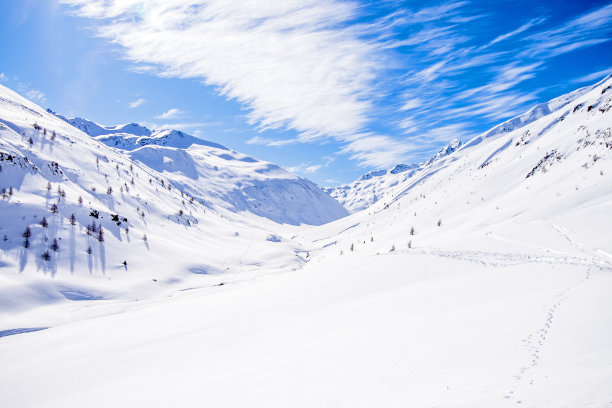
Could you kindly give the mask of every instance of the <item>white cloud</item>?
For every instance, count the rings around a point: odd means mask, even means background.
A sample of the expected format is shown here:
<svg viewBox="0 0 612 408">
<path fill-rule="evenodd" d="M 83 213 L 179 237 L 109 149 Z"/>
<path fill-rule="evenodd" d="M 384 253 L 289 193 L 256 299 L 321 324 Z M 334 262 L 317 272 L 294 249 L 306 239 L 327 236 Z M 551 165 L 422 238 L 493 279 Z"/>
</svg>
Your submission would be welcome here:
<svg viewBox="0 0 612 408">
<path fill-rule="evenodd" d="M 142 105 L 146 102 L 146 99 L 142 98 L 140 98 L 130 103 L 129 104 L 130 108 L 136 108 Z"/>
<path fill-rule="evenodd" d="M 280 147 L 291 144 L 297 143 L 300 141 L 296 139 L 277 139 L 265 138 L 258 136 L 256 136 L 246 141 L 247 144 L 262 145 L 270 147 Z"/>
<path fill-rule="evenodd" d="M 30 89 L 24 92 L 26 98 L 30 100 L 39 104 L 43 103 L 46 101 L 46 97 L 44 93 L 38 90 L 34 89 Z"/>
<path fill-rule="evenodd" d="M 324 166 L 320 164 L 311 165 L 313 164 L 307 163 L 302 163 L 296 166 L 287 167 L 287 170 L 293 173 L 311 174 L 316 172 L 321 168 Z"/>
<path fill-rule="evenodd" d="M 532 27 L 545 21 L 545 18 L 536 18 L 538 19 L 533 19 L 516 29 L 508 33 L 501 35 L 497 37 L 488 44 L 492 45 L 517 35 L 531 28 Z"/>
<path fill-rule="evenodd" d="M 132 108 L 133 109 L 138 107 L 145 103 L 147 100 L 143 98 L 140 98 L 134 101 L 135 102 L 130 102 L 130 108 Z"/>
<path fill-rule="evenodd" d="M 174 119 L 180 116 L 183 112 L 180 110 L 176 108 L 172 108 L 167 111 L 155 117 L 158 119 L 162 119 L 165 120 L 170 119 Z"/>
<path fill-rule="evenodd" d="M 365 167 L 388 168 L 395 164 L 404 162 L 417 147 L 411 144 L 398 140 L 386 135 L 382 135 L 371 133 L 356 135 L 346 146 L 342 148 L 341 152 L 350 155 L 350 158 L 358 161 L 361 167 Z"/>
<path fill-rule="evenodd" d="M 582 83 L 598 81 L 609 75 L 612 75 L 612 66 L 606 69 L 595 72 L 575 79 L 570 82 L 577 83 Z"/>
<path fill-rule="evenodd" d="M 557 28 L 540 32 L 526 38 L 534 44 L 518 55 L 521 57 L 552 57 L 578 49 L 609 41 L 612 27 L 612 4 L 591 11 L 579 17 L 573 19 Z M 600 38 L 592 38 L 594 36 Z"/>
<path fill-rule="evenodd" d="M 159 75 L 178 77 L 202 78 L 207 84 L 216 86 L 222 95 L 239 101 L 248 107 L 250 123 L 266 128 L 287 128 L 296 130 L 309 140 L 325 136 L 341 137 L 360 131 L 368 121 L 372 85 L 382 61 L 375 44 L 362 38 L 363 25 L 358 30 L 345 23 L 357 17 L 358 4 L 335 0 L 288 0 L 280 2 L 275 0 L 248 1 L 226 0 L 194 0 L 187 2 L 179 0 L 63 0 L 83 16 L 104 19 L 99 33 L 123 46 L 128 58 L 135 62 L 157 67 Z"/>
<path fill-rule="evenodd" d="M 0 72 L 0 82 L 7 82 L 8 80 L 8 78 L 4 73 Z"/>
</svg>

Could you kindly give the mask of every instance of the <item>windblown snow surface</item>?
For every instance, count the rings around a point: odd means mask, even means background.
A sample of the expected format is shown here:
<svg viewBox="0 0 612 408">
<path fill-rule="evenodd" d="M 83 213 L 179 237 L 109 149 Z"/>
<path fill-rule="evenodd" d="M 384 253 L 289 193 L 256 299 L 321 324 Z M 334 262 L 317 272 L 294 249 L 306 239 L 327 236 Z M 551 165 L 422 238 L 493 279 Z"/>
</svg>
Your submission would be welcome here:
<svg viewBox="0 0 612 408">
<path fill-rule="evenodd" d="M 269 165 L 238 167 L 240 154 L 209 146 L 178 148 L 149 144 L 119 149 L 109 147 L 1 87 L 1 186 L 14 192 L 1 200 L 0 337 L 0 402 L 7 407 L 129 407 L 205 406 L 220 407 L 609 407 L 612 400 L 612 78 L 598 84 L 555 100 L 472 139 L 450 154 L 407 171 L 368 208 L 326 224 L 280 223 L 242 207 L 218 192 L 232 190 L 242 179 L 228 178 L 224 187 L 208 165 L 228 174 L 279 171 Z M 104 242 L 84 231 L 91 221 L 104 225 Z M 47 262 L 41 256 L 56 237 L 60 245 Z M 30 248 L 23 248 L 25 225 L 31 227 Z M 205 190 L 213 192 L 192 202 L 190 198 Z M 234 158 L 225 168 L 223 153 Z M 100 213 L 96 220 L 89 214 L 94 208 Z M 44 215 L 49 222 L 46 228 L 39 224 Z M 31 127 L 34 121 L 48 132 Z M 48 211 L 56 203 L 58 213 Z"/>
</svg>

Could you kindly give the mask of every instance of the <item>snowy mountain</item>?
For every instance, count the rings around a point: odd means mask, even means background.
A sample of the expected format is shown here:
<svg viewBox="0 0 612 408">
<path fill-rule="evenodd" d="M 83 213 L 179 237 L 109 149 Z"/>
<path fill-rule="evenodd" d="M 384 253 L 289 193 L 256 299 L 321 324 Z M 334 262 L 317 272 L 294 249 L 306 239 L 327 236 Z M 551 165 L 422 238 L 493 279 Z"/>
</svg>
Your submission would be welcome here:
<svg viewBox="0 0 612 408">
<path fill-rule="evenodd" d="M 319 225 L 347 215 L 346 210 L 309 180 L 300 178 L 268 162 L 263 162 L 231 150 L 224 146 L 195 137 L 178 130 L 151 131 L 137 124 L 114 126 L 103 126 L 81 118 L 68 119 L 55 115 L 88 134 L 98 141 L 110 147 L 126 151 L 128 157 L 154 170 L 168 180 L 171 184 L 179 187 L 200 202 L 223 207 L 233 212 L 247 211 L 280 223 L 299 224 L 303 223 Z"/>
<path fill-rule="evenodd" d="M 612 400 L 612 236 L 612 76 L 599 83 L 541 105 L 460 145 L 456 142 L 425 164 L 369 173 L 345 189 L 351 205 L 369 207 L 321 226 L 280 224 L 252 212 L 223 182 L 223 173 L 236 184 L 246 182 L 244 201 L 273 201 L 274 184 L 301 183 L 282 170 L 221 147 L 196 144 L 174 148 L 171 142 L 138 144 L 132 135 L 117 135 L 119 149 L 88 136 L 5 88 L 0 88 L 0 138 L 2 186 L 0 253 L 0 394 L 6 406 L 37 407 L 115 406 L 245 406 L 288 407 L 339 406 L 362 407 L 515 407 L 604 406 Z M 205 179 L 209 185 L 205 191 L 197 184 Z M 101 224 L 105 240 L 97 240 Z"/>
<path fill-rule="evenodd" d="M 121 133 L 139 136 L 150 136 L 152 132 L 147 128 L 136 123 L 132 123 L 113 126 L 104 126 L 89 120 L 78 117 L 72 118 L 67 118 L 48 109 L 47 112 L 51 113 L 87 134 L 91 136 L 97 136 Z"/>
<path fill-rule="evenodd" d="M 462 145 L 461 141 L 454 139 L 434 156 L 424 163 L 418 165 L 414 164 L 410 165 L 403 164 L 399 164 L 388 170 L 375 170 L 367 173 L 352 183 L 335 187 L 324 188 L 325 192 L 342 204 L 346 209 L 352 213 L 364 210 L 385 197 L 386 193 L 401 182 L 410 178 L 419 171 L 425 168 L 435 162 L 459 149 Z"/>
<path fill-rule="evenodd" d="M 429 167 L 435 162 L 447 156 L 464 147 L 461 141 L 454 139 L 430 159 L 419 165 L 407 165 L 400 164 L 389 170 L 378 170 L 367 173 L 352 183 L 335 187 L 330 187 L 323 189 L 331 196 L 341 203 L 352 213 L 363 210 L 382 199 L 384 200 L 387 195 L 394 195 L 390 191 L 394 187 Z M 592 86 L 581 88 L 562 96 L 553 99 L 546 103 L 542 103 L 535 106 L 526 113 L 506 121 L 498 125 L 469 141 L 466 146 L 478 144 L 484 139 L 507 133 L 526 126 L 541 118 L 561 110 L 580 97 L 599 87 L 598 83 Z M 525 136 L 525 140 L 529 137 Z"/>
</svg>

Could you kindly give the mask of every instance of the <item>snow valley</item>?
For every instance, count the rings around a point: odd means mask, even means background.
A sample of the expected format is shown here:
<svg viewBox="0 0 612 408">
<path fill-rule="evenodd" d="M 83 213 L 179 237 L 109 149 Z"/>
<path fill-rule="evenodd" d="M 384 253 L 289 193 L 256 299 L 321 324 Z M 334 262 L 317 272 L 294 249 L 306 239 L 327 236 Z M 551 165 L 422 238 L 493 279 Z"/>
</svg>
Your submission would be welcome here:
<svg viewBox="0 0 612 408">
<path fill-rule="evenodd" d="M 454 140 L 429 161 L 371 172 L 350 184 L 326 190 L 277 166 L 175 130 L 153 131 L 137 124 L 109 127 L 79 118 L 69 119 L 44 109 L 0 85 L 0 401 L 7 407 L 257 406 L 276 407 L 487 407 L 510 406 L 547 407 L 605 407 L 612 402 L 612 77 L 544 103 L 467 141 Z"/>
</svg>

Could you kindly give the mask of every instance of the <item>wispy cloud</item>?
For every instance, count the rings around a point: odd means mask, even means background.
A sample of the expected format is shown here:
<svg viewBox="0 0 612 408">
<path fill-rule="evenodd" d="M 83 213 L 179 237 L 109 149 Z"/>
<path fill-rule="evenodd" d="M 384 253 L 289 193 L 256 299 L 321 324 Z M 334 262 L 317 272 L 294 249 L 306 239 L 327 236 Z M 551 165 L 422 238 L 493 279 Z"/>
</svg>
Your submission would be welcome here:
<svg viewBox="0 0 612 408">
<path fill-rule="evenodd" d="M 222 95 L 239 101 L 249 107 L 249 122 L 263 128 L 285 128 L 294 129 L 310 138 L 325 136 L 340 136 L 360 130 L 368 120 L 370 89 L 379 67 L 376 46 L 360 37 L 361 33 L 346 24 L 357 16 L 357 4 L 334 0 L 313 0 L 306 2 L 300 0 L 247 2 L 232 0 L 202 0 L 198 1 L 160 0 L 140 1 L 64 0 L 84 16 L 108 19 L 100 30 L 101 34 L 123 46 L 129 60 L 155 66 L 159 75 L 201 78 L 208 84 L 216 86 Z"/>
<path fill-rule="evenodd" d="M 545 16 L 532 15 L 507 31 L 496 30 L 493 15 L 467 1 L 443 1 L 432 6 L 414 7 L 402 1 L 389 0 L 380 3 L 402 5 L 392 12 L 364 23 L 364 3 L 356 0 L 188 0 L 61 0 L 77 14 L 98 20 L 100 35 L 120 45 L 138 70 L 168 77 L 195 78 L 215 87 L 220 95 L 238 102 L 247 109 L 248 122 L 260 130 L 270 129 L 291 130 L 286 138 L 251 137 L 246 143 L 278 147 L 296 143 L 320 142 L 330 137 L 340 143 L 340 154 L 345 154 L 362 166 L 382 167 L 414 159 L 426 149 L 434 150 L 446 138 L 468 138 L 474 121 L 492 121 L 511 117 L 539 99 L 529 82 L 549 66 L 555 56 L 606 42 L 612 38 L 612 5 L 599 7 L 555 25 Z M 155 117 L 164 120 L 177 119 L 181 112 L 175 107 Z M 318 170 L 317 165 L 308 163 L 298 169 L 302 173 L 307 168 Z M 146 101 L 140 99 L 130 105 L 135 108 Z M 382 130 L 378 126 L 383 120 L 390 125 Z"/>
<path fill-rule="evenodd" d="M 256 136 L 246 141 L 247 144 L 262 145 L 270 147 L 281 147 L 286 145 L 298 143 L 300 141 L 297 139 L 275 139 Z"/>
<path fill-rule="evenodd" d="M 606 69 L 595 72 L 592 73 L 572 80 L 573 83 L 588 83 L 600 80 L 607 76 L 608 75 L 612 75 L 612 66 L 611 66 L 607 68 Z"/>
<path fill-rule="evenodd" d="M 130 103 L 129 104 L 130 108 L 136 108 L 142 105 L 146 102 L 146 99 L 142 98 L 140 98 Z"/>
<path fill-rule="evenodd" d="M 26 91 L 25 90 L 25 94 L 26 98 L 37 103 L 45 103 L 46 101 L 46 97 L 45 93 L 35 89 L 30 89 Z"/>
<path fill-rule="evenodd" d="M 612 4 L 610 4 L 587 13 L 579 17 L 575 18 L 556 28 L 533 34 L 525 39 L 533 44 L 528 47 L 519 55 L 522 57 L 528 56 L 533 57 L 550 57 L 560 55 L 580 48 L 589 46 L 603 42 L 610 41 L 612 32 Z"/>
<path fill-rule="evenodd" d="M 168 120 L 169 119 L 174 119 L 178 117 L 183 113 L 180 109 L 176 108 L 172 108 L 167 111 L 155 117 L 158 119 Z"/>
<path fill-rule="evenodd" d="M 319 164 L 301 163 L 301 164 L 294 166 L 287 167 L 287 170 L 291 172 L 291 173 L 295 173 L 310 174 L 315 173 L 323 167 L 323 165 Z"/>
<path fill-rule="evenodd" d="M 4 73 L 0 72 L 0 82 L 8 82 L 8 78 Z"/>
<path fill-rule="evenodd" d="M 487 45 L 492 45 L 510 38 L 515 36 L 526 31 L 532 27 L 545 21 L 545 18 L 537 18 L 529 21 L 518 28 L 508 33 L 498 36 Z"/>
</svg>

